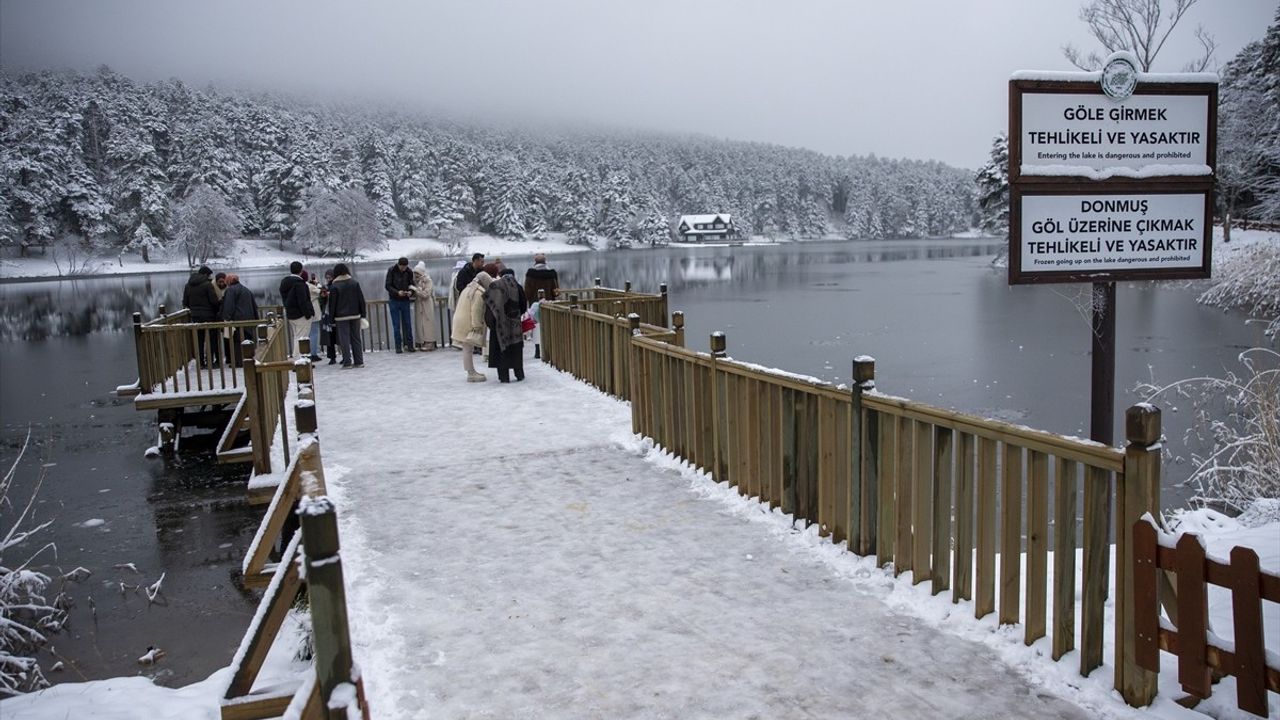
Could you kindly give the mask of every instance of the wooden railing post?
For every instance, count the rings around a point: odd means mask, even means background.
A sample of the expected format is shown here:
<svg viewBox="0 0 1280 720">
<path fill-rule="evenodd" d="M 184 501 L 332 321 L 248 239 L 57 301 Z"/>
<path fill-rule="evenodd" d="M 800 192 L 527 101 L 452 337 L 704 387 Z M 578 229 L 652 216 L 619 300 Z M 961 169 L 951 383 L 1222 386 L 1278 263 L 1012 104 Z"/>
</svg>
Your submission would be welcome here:
<svg viewBox="0 0 1280 720">
<path fill-rule="evenodd" d="M 856 554 L 865 556 L 874 552 L 875 545 L 876 501 L 874 470 L 874 449 L 878 444 L 877 423 L 864 423 L 863 397 L 866 392 L 874 390 L 875 360 L 868 356 L 858 356 L 852 362 L 851 432 L 852 436 L 849 529 L 849 545 Z"/>
<path fill-rule="evenodd" d="M 138 370 L 139 386 L 139 392 L 143 394 L 151 393 L 151 380 L 152 374 L 148 359 L 149 355 L 144 348 L 145 337 L 142 328 L 142 317 L 140 312 L 134 312 L 132 316 L 136 358 Z"/>
<path fill-rule="evenodd" d="M 658 313 L 658 317 L 664 322 L 669 315 L 668 298 L 668 286 L 665 282 L 660 284 L 659 289 L 660 299 L 660 310 Z"/>
<path fill-rule="evenodd" d="M 318 426 L 316 407 L 313 400 L 300 400 L 295 405 L 295 420 L 296 430 L 299 436 L 316 433 Z"/>
<path fill-rule="evenodd" d="M 533 359 L 542 359 L 541 346 L 541 341 L 543 334 L 543 328 L 539 326 L 536 330 L 538 339 L 535 343 L 535 347 Z M 538 289 L 536 301 L 540 304 L 546 299 L 546 293 L 545 289 Z M 541 319 L 547 316 L 540 314 L 539 321 L 541 325 Z"/>
<path fill-rule="evenodd" d="M 1133 526 L 1146 513 L 1158 513 L 1160 509 L 1161 439 L 1161 411 L 1148 403 L 1129 407 L 1125 415 L 1126 440 L 1124 474 L 1116 493 L 1115 528 L 1116 551 L 1115 644 L 1115 668 L 1114 686 L 1129 704 L 1136 707 L 1150 705 L 1157 689 L 1157 674 L 1138 666 L 1136 659 L 1136 634 Z"/>
<path fill-rule="evenodd" d="M 303 337 L 296 340 L 299 354 L 299 357 L 310 357 L 312 353 L 310 345 L 310 337 Z"/>
<path fill-rule="evenodd" d="M 629 281 L 624 281 L 624 292 L 631 292 L 632 287 L 632 283 L 628 280 Z"/>
<path fill-rule="evenodd" d="M 671 323 L 674 330 L 674 345 L 682 348 L 686 346 L 685 337 L 685 320 L 683 311 L 674 311 L 671 315 Z"/>
<path fill-rule="evenodd" d="M 579 308 L 579 296 L 571 293 L 568 320 L 568 339 L 566 361 L 562 369 L 581 379 L 578 369 L 579 365 L 578 360 L 579 352 L 577 340 L 576 315 Z M 600 278 L 596 278 L 597 284 Z"/>
<path fill-rule="evenodd" d="M 257 345 L 253 340 L 246 340 L 241 343 L 246 415 L 250 421 L 250 440 L 255 475 L 264 475 L 271 472 L 270 451 L 261 414 L 260 379 L 257 374 L 255 357 Z"/>
<path fill-rule="evenodd" d="M 621 380 L 627 389 L 631 408 L 633 432 L 640 433 L 650 430 L 642 426 L 640 411 L 645 389 L 639 386 L 641 377 L 639 351 L 632 339 L 639 334 L 640 316 L 633 313 L 626 317 L 627 326 L 626 337 L 626 351 L 628 359 L 626 370 L 627 377 Z"/>
<path fill-rule="evenodd" d="M 158 306 L 159 318 L 163 318 L 167 316 L 166 309 L 166 305 L 162 303 Z"/>
<path fill-rule="evenodd" d="M 303 537 L 307 567 L 306 576 L 314 638 L 315 673 L 322 705 L 327 706 L 335 688 L 341 683 L 354 683 L 352 676 L 352 655 L 336 516 L 333 504 L 326 496 L 304 499 L 298 510 Z M 344 709 L 328 709 L 328 717 L 334 720 L 347 717 Z"/>
<path fill-rule="evenodd" d="M 727 357 L 727 338 L 724 332 L 716 331 L 711 334 L 710 339 L 711 370 L 710 374 L 711 382 L 713 454 L 712 459 L 712 476 L 715 481 L 723 481 L 722 462 L 722 446 L 723 440 L 720 434 L 720 425 L 722 412 L 720 406 L 720 382 L 717 369 L 717 361 Z"/>
</svg>

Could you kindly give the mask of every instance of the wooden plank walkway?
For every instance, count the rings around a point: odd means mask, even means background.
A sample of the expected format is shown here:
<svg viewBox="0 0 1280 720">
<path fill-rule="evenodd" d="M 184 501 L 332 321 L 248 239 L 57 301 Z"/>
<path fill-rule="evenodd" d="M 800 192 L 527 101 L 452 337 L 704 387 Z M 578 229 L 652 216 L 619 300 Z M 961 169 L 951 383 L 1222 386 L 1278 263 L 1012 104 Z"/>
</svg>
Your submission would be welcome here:
<svg viewBox="0 0 1280 720">
<path fill-rule="evenodd" d="M 754 523 L 691 490 L 686 477 L 641 458 L 630 433 L 630 409 L 531 359 L 525 384 L 466 384 L 456 350 L 425 355 L 370 354 L 363 370 L 317 369 L 318 406 L 329 488 L 339 503 L 353 632 L 373 711 L 378 718 L 611 718 L 886 717 L 1083 718 L 1096 716 L 1035 687 L 1003 664 L 985 647 L 927 627 L 917 619 L 897 614 L 782 538 L 768 523 Z"/>
</svg>

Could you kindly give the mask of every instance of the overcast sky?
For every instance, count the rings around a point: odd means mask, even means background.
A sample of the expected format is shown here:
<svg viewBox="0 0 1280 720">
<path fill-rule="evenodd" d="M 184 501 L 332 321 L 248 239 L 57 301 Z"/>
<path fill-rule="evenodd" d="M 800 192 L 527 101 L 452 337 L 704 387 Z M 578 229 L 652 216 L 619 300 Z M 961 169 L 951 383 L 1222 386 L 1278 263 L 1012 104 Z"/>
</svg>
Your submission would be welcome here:
<svg viewBox="0 0 1280 720">
<path fill-rule="evenodd" d="M 985 160 L 992 135 L 1007 125 L 1007 76 L 1016 69 L 1070 69 L 1059 49 L 1066 41 L 1093 49 L 1077 16 L 1078 0 L 630 0 L 563 0 L 419 2 L 312 0 L 0 0 L 0 64 L 9 69 L 52 66 L 91 68 L 103 63 L 143 81 L 174 76 L 187 80 L 321 93 L 361 93 L 454 114 L 571 119 L 801 146 L 827 153 L 934 159 L 973 169 Z M 1200 0 L 1158 58 L 1155 70 L 1177 71 L 1197 50 L 1190 32 L 1200 23 L 1219 39 L 1218 61 L 1226 62 L 1247 42 L 1260 38 L 1276 12 L 1276 0 Z"/>
</svg>

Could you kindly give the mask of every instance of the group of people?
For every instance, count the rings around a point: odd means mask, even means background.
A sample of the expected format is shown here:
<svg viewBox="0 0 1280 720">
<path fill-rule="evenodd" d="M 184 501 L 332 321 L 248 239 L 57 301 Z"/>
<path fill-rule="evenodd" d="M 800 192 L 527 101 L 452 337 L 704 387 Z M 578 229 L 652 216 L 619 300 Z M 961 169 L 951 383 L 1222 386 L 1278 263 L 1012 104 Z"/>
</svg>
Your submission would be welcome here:
<svg viewBox="0 0 1280 720">
<path fill-rule="evenodd" d="M 458 261 L 450 282 L 449 306 L 453 314 L 452 342 L 463 350 L 463 362 L 469 382 L 483 382 L 487 377 L 475 369 L 473 356 L 487 350 L 489 367 L 496 369 L 500 382 L 523 381 L 523 339 L 534 322 L 540 290 L 546 299 L 554 299 L 559 288 L 557 272 L 547 266 L 545 254 L 535 255 L 533 267 L 526 272 L 524 286 L 516 281 L 514 271 L 497 260 L 486 263 L 484 254 L 475 253 L 470 262 Z M 324 344 L 330 364 L 336 364 L 339 349 L 342 368 L 364 367 L 364 350 L 361 330 L 368 327 L 368 313 L 363 291 L 345 263 L 338 263 L 321 278 L 307 272 L 301 262 L 294 261 L 279 286 L 282 308 L 289 328 L 291 356 L 297 352 L 299 338 L 310 338 L 311 362 L 322 361 L 318 351 Z M 434 284 L 423 261 L 410 269 L 408 258 L 401 257 L 387 272 L 385 280 L 395 353 L 436 350 Z M 239 321 L 258 320 L 259 310 L 254 296 L 235 273 L 216 273 L 203 265 L 187 280 L 182 301 L 193 322 Z M 216 364 L 243 340 L 256 338 L 253 326 L 247 325 L 226 333 L 223 354 L 216 352 L 218 330 L 198 333 L 200 365 Z"/>
<path fill-rule="evenodd" d="M 525 332 L 536 324 L 536 304 L 541 290 L 543 298 L 554 299 L 558 289 L 558 277 L 556 271 L 547 267 L 545 254 L 535 255 L 534 266 L 527 271 L 523 286 L 516 281 L 514 270 L 507 268 L 498 260 L 486 263 L 484 254 L 475 253 L 469 264 L 461 260 L 457 265 L 451 283 L 450 305 L 453 311 L 452 342 L 462 348 L 463 366 L 469 382 L 484 382 L 487 376 L 475 370 L 474 356 L 488 346 L 488 366 L 496 370 L 500 382 L 509 383 L 513 374 L 516 382 L 524 381 L 523 356 Z M 535 306 L 532 313 L 529 298 L 534 298 Z"/>
</svg>

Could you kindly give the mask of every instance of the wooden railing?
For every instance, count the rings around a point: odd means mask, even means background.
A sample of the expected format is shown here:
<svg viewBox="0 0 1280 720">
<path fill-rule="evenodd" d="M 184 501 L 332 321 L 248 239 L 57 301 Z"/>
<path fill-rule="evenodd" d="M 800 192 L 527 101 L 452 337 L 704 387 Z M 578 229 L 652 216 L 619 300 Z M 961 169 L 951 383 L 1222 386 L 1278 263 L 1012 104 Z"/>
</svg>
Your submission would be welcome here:
<svg viewBox="0 0 1280 720">
<path fill-rule="evenodd" d="M 245 586 L 266 588 L 261 604 L 232 662 L 231 672 L 221 705 L 222 720 L 256 720 L 296 712 L 292 716 L 310 720 L 353 717 L 340 702 L 345 695 L 354 695 L 358 716 L 368 720 L 369 712 L 361 679 L 353 676 L 353 660 L 335 506 L 326 493 L 323 463 L 321 459 L 313 388 L 300 382 L 294 413 L 299 449 L 287 469 L 243 562 Z M 314 669 L 300 685 L 254 691 L 253 687 L 279 629 L 305 584 L 308 593 L 314 650 Z M 296 514 L 300 521 L 299 531 L 285 538 L 288 519 Z M 283 547 L 278 563 L 267 563 L 274 545 Z M 334 693 L 345 684 L 354 686 L 354 693 Z M 305 580 L 299 570 L 299 562 L 306 562 Z"/>
<path fill-rule="evenodd" d="M 370 327 L 362 332 L 363 347 L 364 351 L 385 351 L 394 349 L 394 337 L 389 310 L 389 300 L 366 300 L 366 308 Z M 426 340 L 437 342 L 439 347 L 444 347 L 450 344 L 452 316 L 448 308 L 448 297 L 438 295 L 434 300 L 435 325 L 436 335 Z M 424 341 L 415 336 L 416 343 Z M 411 316 L 417 310 L 411 307 Z"/>
<path fill-rule="evenodd" d="M 1237 707 L 1264 718 L 1269 712 L 1268 691 L 1280 693 L 1280 663 L 1268 663 L 1263 623 L 1262 601 L 1280 603 L 1280 576 L 1261 570 L 1257 553 L 1252 548 L 1234 547 L 1227 563 L 1206 557 L 1205 547 L 1198 536 L 1187 533 L 1176 539 L 1162 533 L 1149 516 L 1133 524 L 1135 605 L 1137 632 L 1137 664 L 1154 673 L 1159 673 L 1161 649 L 1178 657 L 1178 676 L 1182 689 L 1197 701 L 1209 697 L 1215 674 L 1236 676 Z M 1227 641 L 1210 632 L 1208 613 L 1208 589 L 1209 584 L 1231 590 L 1233 627 L 1233 638 Z M 1169 624 L 1160 617 L 1159 582 L 1160 570 L 1177 573 L 1177 603 Z"/>
<path fill-rule="evenodd" d="M 874 359 L 855 359 L 850 389 L 729 359 L 723 333 L 712 334 L 710 354 L 683 348 L 683 332 L 590 310 L 571 299 L 542 306 L 543 360 L 632 404 L 633 430 L 744 493 L 818 527 L 822 534 L 858 553 L 892 565 L 896 575 L 911 570 L 913 583 L 929 581 L 934 594 L 950 590 L 953 602 L 972 601 L 976 618 L 996 613 L 1000 624 L 1023 624 L 1026 645 L 1050 634 L 1054 660 L 1079 647 L 1079 670 L 1085 676 L 1102 665 L 1108 585 L 1114 571 L 1116 590 L 1114 684 L 1131 704 L 1148 704 L 1155 691 L 1155 675 L 1134 663 L 1130 525 L 1142 514 L 1159 508 L 1159 410 L 1137 405 L 1127 413 L 1127 449 L 1118 449 L 879 394 L 874 390 Z M 1078 510 L 1082 512 L 1083 568 L 1076 568 Z M 1116 567 L 1110 568 L 1109 519 L 1115 515 Z M 1047 571 L 1053 550 L 1053 582 Z M 1077 619 L 1076 595 L 1083 601 Z"/>
<path fill-rule="evenodd" d="M 123 396 L 140 395 L 170 396 L 203 393 L 220 396 L 228 391 L 237 391 L 243 386 L 243 374 L 234 359 L 240 352 L 231 345 L 247 334 L 265 338 L 268 332 L 279 332 L 282 321 L 278 315 L 268 314 L 257 320 L 209 322 L 192 322 L 186 309 L 168 315 L 162 304 L 157 318 L 144 322 L 139 312 L 133 314 L 133 327 L 138 375 L 138 385 L 118 388 L 117 393 Z M 149 398 L 152 404 L 162 402 L 162 398 Z M 202 339 L 205 347 L 203 358 L 200 352 Z"/>
<path fill-rule="evenodd" d="M 290 459 L 285 401 L 291 373 L 297 373 L 299 385 L 311 385 L 311 369 L 310 363 L 288 360 L 286 324 L 278 323 L 268 330 L 265 343 L 260 345 L 253 340 L 244 340 L 240 346 L 244 391 L 220 441 L 217 454 L 219 462 L 252 462 L 254 475 L 262 476 L 272 472 L 272 456 L 271 447 L 278 430 L 281 438 L 283 459 L 287 465 Z M 235 437 L 244 427 L 250 431 L 250 444 L 244 448 L 234 448 Z M 309 339 L 299 340 L 300 351 L 309 354 Z"/>
</svg>

